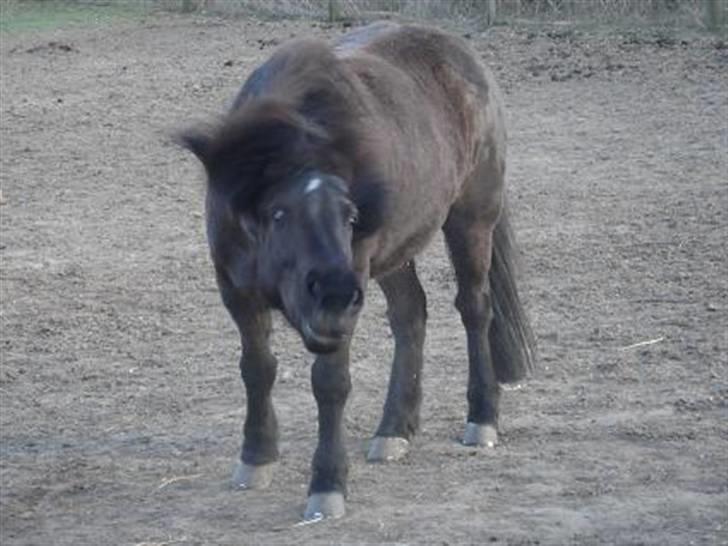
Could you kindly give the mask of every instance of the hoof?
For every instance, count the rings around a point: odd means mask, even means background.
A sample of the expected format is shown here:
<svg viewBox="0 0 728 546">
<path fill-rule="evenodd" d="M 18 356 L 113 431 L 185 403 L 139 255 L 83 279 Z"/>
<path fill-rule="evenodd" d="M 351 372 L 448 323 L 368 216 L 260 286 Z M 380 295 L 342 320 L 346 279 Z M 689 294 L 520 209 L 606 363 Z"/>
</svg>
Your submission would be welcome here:
<svg viewBox="0 0 728 546">
<path fill-rule="evenodd" d="M 327 493 L 316 493 L 309 496 L 303 518 L 304 522 L 311 523 L 325 519 L 332 518 L 339 518 L 345 515 L 345 502 L 343 494 L 339 492 L 329 492 Z"/>
<path fill-rule="evenodd" d="M 407 439 L 399 437 L 389 437 L 375 436 L 371 441 L 367 455 L 367 461 L 372 462 L 384 462 L 397 461 L 403 458 L 408 452 L 410 443 Z"/>
<path fill-rule="evenodd" d="M 467 422 L 462 441 L 463 444 L 469 446 L 483 446 L 491 448 L 495 447 L 498 442 L 498 433 L 495 426 L 488 424 L 478 424 Z"/>
<path fill-rule="evenodd" d="M 239 489 L 265 489 L 271 484 L 275 463 L 259 465 L 251 465 L 241 462 L 239 462 L 233 474 L 233 486 Z"/>
</svg>

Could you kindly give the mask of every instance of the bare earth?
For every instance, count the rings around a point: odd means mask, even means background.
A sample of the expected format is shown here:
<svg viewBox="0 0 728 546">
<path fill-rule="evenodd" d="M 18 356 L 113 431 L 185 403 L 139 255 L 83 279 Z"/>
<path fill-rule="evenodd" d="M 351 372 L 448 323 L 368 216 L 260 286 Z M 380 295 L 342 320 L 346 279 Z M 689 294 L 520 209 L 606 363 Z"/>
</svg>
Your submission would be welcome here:
<svg viewBox="0 0 728 546">
<path fill-rule="evenodd" d="M 351 475 L 347 518 L 321 524 L 299 526 L 315 439 L 315 406 L 309 385 L 310 356 L 281 321 L 274 341 L 281 365 L 275 396 L 281 427 L 282 457 L 272 488 L 263 492 L 233 492 L 227 482 L 240 446 L 244 396 L 237 369 L 238 337 L 217 296 L 204 239 L 201 168 L 167 139 L 174 130 L 223 111 L 247 73 L 280 42 L 294 36 L 335 36 L 343 30 L 319 25 L 166 15 L 117 24 L 1 35 L 1 129 L 1 346 L 0 542 L 4 544 L 314 544 L 318 543 L 687 544 L 728 544 L 728 49 L 707 36 L 671 41 L 648 34 L 581 34 L 501 28 L 469 39 L 501 81 L 509 111 L 511 201 L 523 254 L 523 290 L 539 341 L 539 368 L 521 389 L 504 393 L 501 446 L 489 452 L 458 445 L 465 414 L 465 341 L 453 301 L 454 279 L 439 239 L 419 261 L 430 310 L 422 430 L 405 462 L 391 465 L 366 465 L 363 450 L 379 419 L 392 349 L 381 294 L 373 288 L 354 346 L 353 391 L 347 410 Z"/>
</svg>

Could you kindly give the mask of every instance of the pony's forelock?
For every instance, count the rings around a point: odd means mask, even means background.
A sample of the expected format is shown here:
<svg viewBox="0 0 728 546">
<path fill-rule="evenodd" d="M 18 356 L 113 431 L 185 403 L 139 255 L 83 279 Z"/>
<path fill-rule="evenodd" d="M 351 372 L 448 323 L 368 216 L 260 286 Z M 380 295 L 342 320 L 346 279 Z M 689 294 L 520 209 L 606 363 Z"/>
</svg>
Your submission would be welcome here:
<svg viewBox="0 0 728 546">
<path fill-rule="evenodd" d="M 177 140 L 199 158 L 207 172 L 209 189 L 228 200 L 234 208 L 241 211 L 254 210 L 264 195 L 300 172 L 313 170 L 338 176 L 348 183 L 352 200 L 359 210 L 359 221 L 355 229 L 355 236 L 365 236 L 373 232 L 381 225 L 384 216 L 385 186 L 365 159 L 364 144 L 357 134 L 363 110 L 344 67 L 325 44 L 305 40 L 298 48 L 285 50 L 275 54 L 282 57 L 273 64 L 282 72 L 255 76 L 255 86 L 248 82 L 235 102 L 234 109 L 214 126 L 204 126 L 181 134 Z M 261 82 L 272 82 L 272 89 L 259 89 Z"/>
</svg>

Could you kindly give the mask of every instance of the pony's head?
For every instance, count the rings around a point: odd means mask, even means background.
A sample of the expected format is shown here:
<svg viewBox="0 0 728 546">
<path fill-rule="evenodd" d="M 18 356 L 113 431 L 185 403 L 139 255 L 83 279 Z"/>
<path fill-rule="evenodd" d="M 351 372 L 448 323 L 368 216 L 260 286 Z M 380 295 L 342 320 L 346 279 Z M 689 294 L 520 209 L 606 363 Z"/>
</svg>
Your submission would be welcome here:
<svg viewBox="0 0 728 546">
<path fill-rule="evenodd" d="M 215 128 L 193 130 L 180 135 L 180 142 L 199 158 L 207 172 L 209 194 L 235 222 L 235 233 L 246 243 L 239 246 L 254 252 L 256 284 L 272 306 L 280 309 L 301 335 L 307 348 L 314 352 L 332 352 L 350 336 L 363 303 L 367 272 L 355 268 L 353 252 L 356 242 L 373 234 L 383 220 L 383 188 L 358 155 L 354 137 L 348 131 L 332 130 L 331 119 L 328 126 L 313 122 L 294 107 L 279 101 L 263 99 L 246 104 Z"/>
</svg>

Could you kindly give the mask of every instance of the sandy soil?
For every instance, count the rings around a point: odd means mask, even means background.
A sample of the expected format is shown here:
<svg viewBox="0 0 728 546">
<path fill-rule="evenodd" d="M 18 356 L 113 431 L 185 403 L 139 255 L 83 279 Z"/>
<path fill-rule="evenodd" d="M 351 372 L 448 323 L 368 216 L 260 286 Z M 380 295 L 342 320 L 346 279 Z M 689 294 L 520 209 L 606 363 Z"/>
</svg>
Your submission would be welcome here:
<svg viewBox="0 0 728 546">
<path fill-rule="evenodd" d="M 348 517 L 339 521 L 299 527 L 315 435 L 315 407 L 309 384 L 310 357 L 280 321 L 275 346 L 282 367 L 274 395 L 281 424 L 283 455 L 271 490 L 253 493 L 231 491 L 227 480 L 239 450 L 244 399 L 237 368 L 238 337 L 218 298 L 206 252 L 202 215 L 202 172 L 193 160 L 168 142 L 171 131 L 222 111 L 248 72 L 280 42 L 296 35 L 334 36 L 342 30 L 308 23 L 274 23 L 166 15 L 112 25 L 3 34 L 1 51 L 1 215 L 0 530 L 2 544 L 313 544 L 317 543 L 728 544 L 728 250 L 728 49 L 710 38 L 671 39 L 648 33 L 591 33 L 501 28 L 469 38 L 501 80 L 509 110 L 511 194 L 524 265 L 524 291 L 540 344 L 539 367 L 533 378 L 503 397 L 502 446 L 490 453 L 457 445 L 465 413 L 465 339 L 453 306 L 454 280 L 439 239 L 419 261 L 430 307 L 422 430 L 407 461 L 393 465 L 366 465 L 362 452 L 380 416 L 392 347 L 380 293 L 372 290 L 354 347 L 353 388 L 346 419 L 352 465 Z"/>
</svg>

